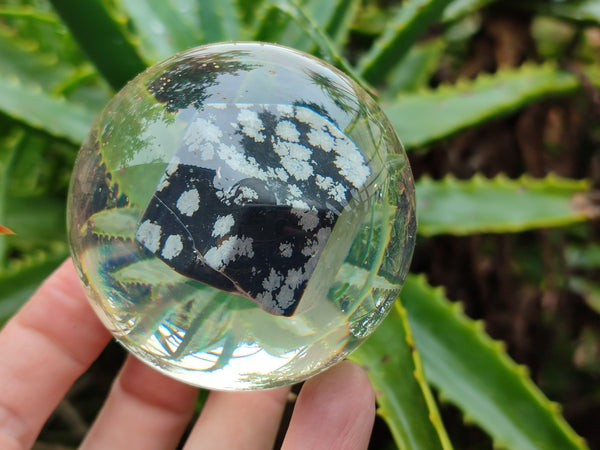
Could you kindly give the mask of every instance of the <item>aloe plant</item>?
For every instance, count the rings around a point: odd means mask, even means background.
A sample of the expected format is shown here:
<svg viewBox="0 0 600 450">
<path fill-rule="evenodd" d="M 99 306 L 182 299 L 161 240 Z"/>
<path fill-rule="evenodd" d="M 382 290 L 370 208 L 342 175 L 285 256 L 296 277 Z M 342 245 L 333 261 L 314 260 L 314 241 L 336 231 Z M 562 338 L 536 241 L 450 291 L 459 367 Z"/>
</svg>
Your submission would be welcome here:
<svg viewBox="0 0 600 450">
<path fill-rule="evenodd" d="M 0 235 L 0 321 L 8 319 L 68 253 L 64 230 L 65 193 L 76 151 L 99 110 L 124 83 L 153 62 L 192 46 L 223 40 L 269 40 L 313 53 L 346 71 L 374 95 L 390 118 L 414 165 L 418 205 L 419 238 L 413 270 L 391 314 L 376 332 L 351 358 L 366 368 L 377 393 L 379 411 L 392 437 L 373 435 L 374 445 L 412 449 L 485 448 L 533 449 L 584 449 L 600 443 L 569 403 L 566 392 L 578 391 L 580 397 L 599 398 L 600 392 L 590 381 L 582 387 L 565 384 L 567 374 L 580 381 L 600 374 L 597 358 L 600 339 L 597 317 L 568 329 L 575 339 L 568 336 L 553 298 L 560 293 L 574 303 L 568 311 L 592 318 L 600 312 L 600 285 L 592 280 L 600 267 L 594 222 L 598 217 L 597 172 L 588 169 L 598 158 L 598 88 L 600 84 L 600 52 L 594 39 L 600 26 L 600 12 L 595 1 L 559 2 L 544 0 L 528 2 L 481 0 L 407 0 L 393 4 L 355 0 L 316 1 L 312 0 L 170 0 L 135 2 L 128 0 L 6 0 L 0 10 Z M 541 358 L 528 369 L 510 357 L 513 349 L 491 338 L 508 339 L 512 336 L 482 321 L 485 293 L 495 289 L 515 298 L 537 298 L 543 328 L 556 329 L 557 355 L 549 354 L 539 340 Z M 458 286 L 449 279 L 460 268 L 435 261 L 447 247 L 451 258 L 462 244 L 484 265 L 495 264 L 518 279 L 507 293 L 502 286 L 486 286 L 474 270 L 472 285 Z M 495 141 L 508 135 L 517 151 L 492 159 L 498 167 L 485 165 Z M 521 51 L 503 42 L 520 29 L 533 52 Z M 565 403 L 567 419 L 575 416 L 579 437 L 554 401 Z M 467 293 L 465 314 L 455 292 Z M 544 129 L 527 126 L 533 116 Z M 497 248 L 508 248 L 500 265 Z M 597 403 L 577 406 L 591 412 Z M 561 162 L 575 160 L 577 164 L 567 169 Z M 466 154 L 460 166 L 452 159 Z M 445 282 L 447 289 L 432 286 Z M 459 414 L 469 426 L 456 420 Z"/>
</svg>

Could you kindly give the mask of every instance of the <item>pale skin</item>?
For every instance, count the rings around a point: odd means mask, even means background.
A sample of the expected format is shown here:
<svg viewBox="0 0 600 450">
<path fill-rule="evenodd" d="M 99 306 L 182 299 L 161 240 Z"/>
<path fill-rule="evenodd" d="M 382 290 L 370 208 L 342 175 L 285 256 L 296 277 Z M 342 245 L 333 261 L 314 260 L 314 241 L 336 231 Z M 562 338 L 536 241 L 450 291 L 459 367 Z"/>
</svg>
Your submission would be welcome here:
<svg viewBox="0 0 600 450">
<path fill-rule="evenodd" d="M 67 261 L 49 277 L 36 293 L 0 332 L 0 448 L 7 450 L 30 449 L 45 422 L 76 379 L 90 366 L 110 340 L 110 336 L 94 314 L 85 297 L 71 262 Z M 197 389 L 166 377 L 132 357 L 128 357 L 116 379 L 102 409 L 81 446 L 82 449 L 174 449 L 192 417 Z M 374 393 L 363 369 L 349 362 L 342 362 L 305 383 L 296 401 L 291 420 L 282 449 L 333 449 L 356 450 L 367 448 L 375 415 Z M 272 448 L 290 388 L 279 389 L 251 392 L 211 392 L 204 408 L 185 444 L 185 449 L 238 449 L 259 450 Z"/>
</svg>

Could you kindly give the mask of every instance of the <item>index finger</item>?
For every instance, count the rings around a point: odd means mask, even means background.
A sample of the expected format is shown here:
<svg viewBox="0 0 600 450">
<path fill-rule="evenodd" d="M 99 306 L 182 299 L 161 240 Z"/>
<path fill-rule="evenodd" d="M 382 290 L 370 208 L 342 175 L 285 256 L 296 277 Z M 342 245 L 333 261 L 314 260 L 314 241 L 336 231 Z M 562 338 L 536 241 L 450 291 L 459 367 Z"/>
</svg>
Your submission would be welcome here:
<svg viewBox="0 0 600 450">
<path fill-rule="evenodd" d="M 67 260 L 46 280 L 32 297 L 5 326 L 0 333 L 0 432 L 0 449 L 31 448 L 42 426 L 75 380 L 91 365 L 110 339 L 110 335 L 98 319 L 87 301 L 71 261 Z"/>
</svg>

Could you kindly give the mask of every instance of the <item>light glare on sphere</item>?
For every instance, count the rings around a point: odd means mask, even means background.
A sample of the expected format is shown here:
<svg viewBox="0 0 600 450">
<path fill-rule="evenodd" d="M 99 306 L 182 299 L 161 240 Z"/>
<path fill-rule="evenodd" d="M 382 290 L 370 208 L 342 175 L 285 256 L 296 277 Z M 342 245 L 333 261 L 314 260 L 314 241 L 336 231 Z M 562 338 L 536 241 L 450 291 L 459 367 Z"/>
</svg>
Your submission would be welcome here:
<svg viewBox="0 0 600 450">
<path fill-rule="evenodd" d="M 406 155 L 390 123 L 369 95 L 345 74 L 312 56 L 285 47 L 259 43 L 222 43 L 191 49 L 150 67 L 121 90 L 102 111 L 85 140 L 77 158 L 69 196 L 69 239 L 74 260 L 90 301 L 102 321 L 128 350 L 163 373 L 190 384 L 212 389 L 262 389 L 300 382 L 341 360 L 370 335 L 387 314 L 403 283 L 413 251 L 415 234 L 414 186 Z"/>
</svg>

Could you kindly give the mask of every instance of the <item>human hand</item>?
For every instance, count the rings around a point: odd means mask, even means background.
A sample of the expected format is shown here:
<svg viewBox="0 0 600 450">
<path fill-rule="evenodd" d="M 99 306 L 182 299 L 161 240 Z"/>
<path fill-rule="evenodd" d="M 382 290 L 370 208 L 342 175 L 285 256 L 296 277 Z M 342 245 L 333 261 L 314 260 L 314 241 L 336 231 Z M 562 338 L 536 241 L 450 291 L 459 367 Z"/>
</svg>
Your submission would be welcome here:
<svg viewBox="0 0 600 450">
<path fill-rule="evenodd" d="M 0 334 L 0 448 L 6 450 L 26 449 L 31 447 L 46 420 L 74 382 L 91 364 L 110 340 L 110 335 L 96 317 L 86 299 L 70 259 L 62 265 L 40 288 L 29 301 L 6 325 Z M 197 389 L 171 379 L 129 356 L 115 381 L 103 407 L 82 445 L 82 449 L 162 449 L 175 448 L 192 416 Z M 367 449 L 375 413 L 374 393 L 362 368 L 349 362 L 343 362 L 305 383 L 298 397 L 282 449 Z M 203 410 L 185 444 L 184 449 L 269 449 L 273 447 L 289 388 L 251 392 L 211 392 Z"/>
</svg>

